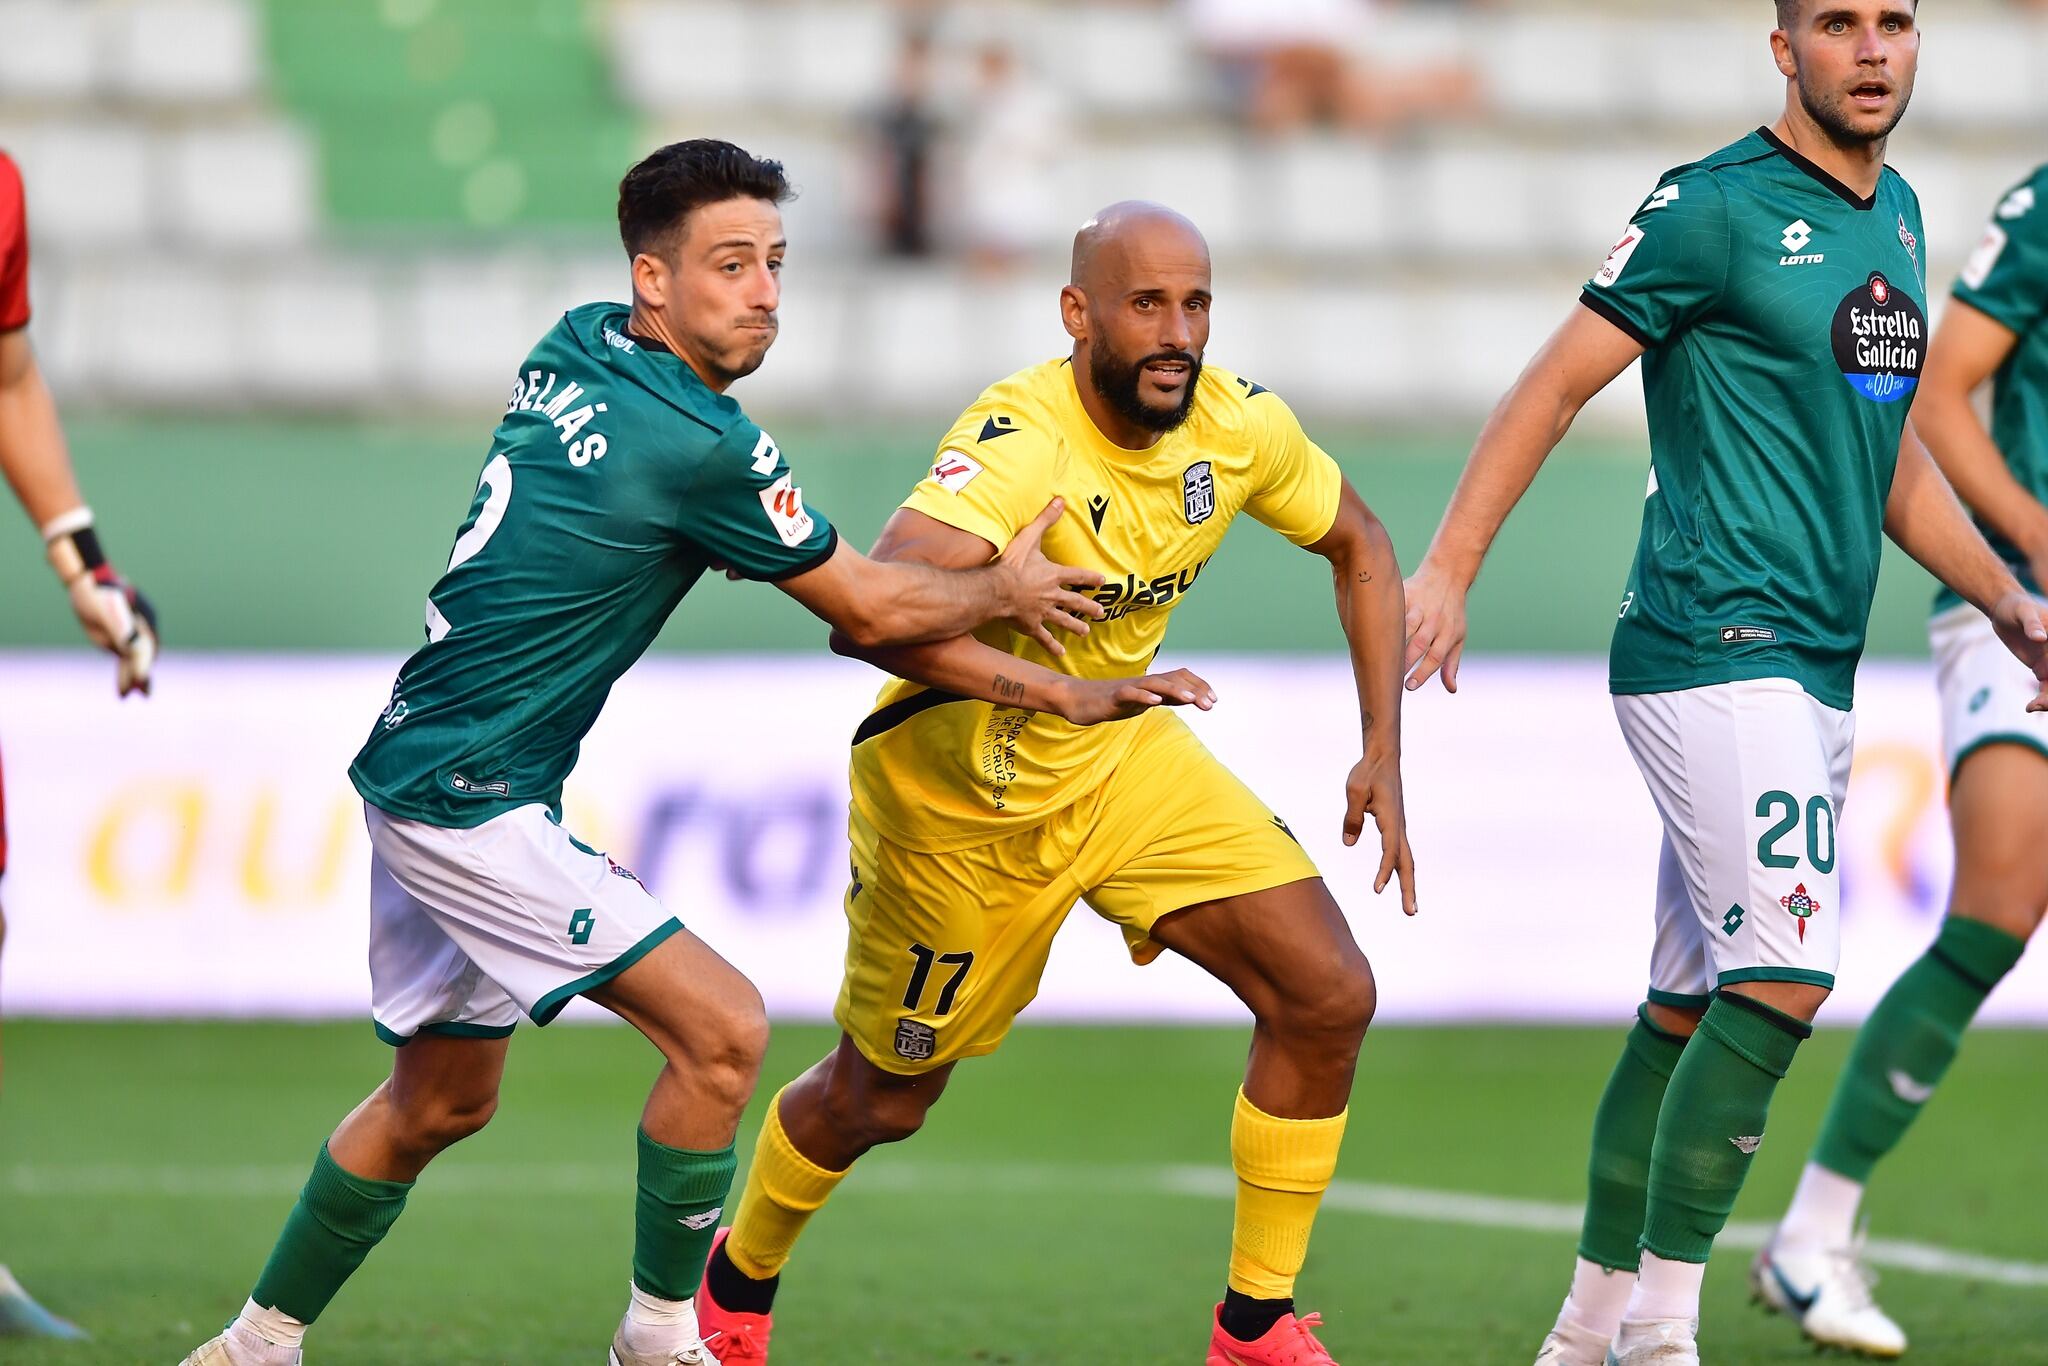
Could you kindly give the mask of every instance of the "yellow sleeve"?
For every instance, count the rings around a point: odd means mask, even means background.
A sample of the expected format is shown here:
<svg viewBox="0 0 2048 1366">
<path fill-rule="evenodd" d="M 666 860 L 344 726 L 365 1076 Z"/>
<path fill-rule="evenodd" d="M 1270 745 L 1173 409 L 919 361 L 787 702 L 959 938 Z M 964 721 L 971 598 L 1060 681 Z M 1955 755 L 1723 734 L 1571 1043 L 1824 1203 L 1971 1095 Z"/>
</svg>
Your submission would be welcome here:
<svg viewBox="0 0 2048 1366">
<path fill-rule="evenodd" d="M 902 506 L 984 539 L 999 552 L 1016 533 L 1041 513 L 1054 494 L 1058 440 L 1038 412 L 983 398 L 964 412 L 941 443 L 933 464 Z"/>
<path fill-rule="evenodd" d="M 1252 516 L 1299 546 L 1307 546 L 1322 538 L 1336 521 L 1343 477 L 1335 461 L 1307 437 L 1295 415 L 1281 399 L 1269 391 L 1259 391 L 1246 400 L 1247 428 L 1254 442 L 1254 489 L 1244 507 Z"/>
</svg>

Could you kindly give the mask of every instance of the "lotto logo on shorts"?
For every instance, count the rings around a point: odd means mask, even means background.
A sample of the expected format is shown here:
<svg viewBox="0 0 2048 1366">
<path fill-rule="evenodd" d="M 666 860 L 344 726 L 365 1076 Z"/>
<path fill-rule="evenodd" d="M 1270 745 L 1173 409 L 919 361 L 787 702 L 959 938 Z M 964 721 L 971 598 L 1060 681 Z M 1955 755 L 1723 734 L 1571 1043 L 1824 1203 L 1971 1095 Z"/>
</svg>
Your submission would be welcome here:
<svg viewBox="0 0 2048 1366">
<path fill-rule="evenodd" d="M 932 1027 L 916 1020 L 904 1019 L 899 1022 L 895 1034 L 894 1047 L 898 1055 L 906 1060 L 917 1061 L 929 1061 L 936 1053 L 936 1034 Z"/>
</svg>

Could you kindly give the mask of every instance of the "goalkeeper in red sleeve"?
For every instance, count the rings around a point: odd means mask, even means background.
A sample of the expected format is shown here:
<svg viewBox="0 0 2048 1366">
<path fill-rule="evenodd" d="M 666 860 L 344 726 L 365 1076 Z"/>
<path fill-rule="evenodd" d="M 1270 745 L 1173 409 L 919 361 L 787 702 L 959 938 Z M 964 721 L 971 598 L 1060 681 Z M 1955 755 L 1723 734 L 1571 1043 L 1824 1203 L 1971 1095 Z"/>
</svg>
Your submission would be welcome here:
<svg viewBox="0 0 2048 1366">
<path fill-rule="evenodd" d="M 147 692 L 156 649 L 154 618 L 147 601 L 108 565 L 71 467 L 51 396 L 38 370 L 26 331 L 29 315 L 27 284 L 28 249 L 22 183 L 14 161 L 0 151 L 0 471 L 32 522 L 41 530 L 50 560 L 90 641 L 116 655 L 119 693 Z M 24 1292 L 4 1265 L 0 1265 L 0 1336 L 80 1337 L 80 1330 L 43 1310 Z M 0 875 L 5 871 L 4 787 L 0 787 Z M 0 943 L 4 943 L 5 918 L 0 912 Z"/>
</svg>

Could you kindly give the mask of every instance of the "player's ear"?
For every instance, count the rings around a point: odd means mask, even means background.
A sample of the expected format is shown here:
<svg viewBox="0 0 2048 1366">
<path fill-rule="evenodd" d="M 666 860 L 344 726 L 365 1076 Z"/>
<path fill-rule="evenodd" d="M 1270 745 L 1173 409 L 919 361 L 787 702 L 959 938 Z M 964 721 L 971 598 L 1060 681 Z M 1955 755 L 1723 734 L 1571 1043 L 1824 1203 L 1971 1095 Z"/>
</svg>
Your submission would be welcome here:
<svg viewBox="0 0 2048 1366">
<path fill-rule="evenodd" d="M 1078 341 L 1088 335 L 1087 301 L 1085 293 L 1077 285 L 1069 284 L 1061 290 L 1061 308 L 1063 324 L 1069 335 Z"/>
<path fill-rule="evenodd" d="M 1796 79 L 1798 71 L 1797 63 L 1791 46 L 1789 35 L 1784 29 L 1773 30 L 1771 41 L 1774 57 L 1779 70 L 1788 79 Z"/>
<path fill-rule="evenodd" d="M 634 256 L 631 267 L 632 280 L 636 299 L 640 304 L 652 308 L 665 308 L 671 279 L 671 272 L 668 264 L 655 253 L 641 252 Z"/>
</svg>

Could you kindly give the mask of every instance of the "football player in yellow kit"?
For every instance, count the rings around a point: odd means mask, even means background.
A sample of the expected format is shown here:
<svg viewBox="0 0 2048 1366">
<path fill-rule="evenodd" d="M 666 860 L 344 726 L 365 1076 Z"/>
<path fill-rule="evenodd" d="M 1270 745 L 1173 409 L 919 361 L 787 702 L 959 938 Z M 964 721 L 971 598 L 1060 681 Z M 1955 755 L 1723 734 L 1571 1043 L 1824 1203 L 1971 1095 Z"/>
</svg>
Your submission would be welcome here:
<svg viewBox="0 0 2048 1366">
<path fill-rule="evenodd" d="M 1388 534 L 1275 394 L 1203 363 L 1212 293 L 1208 247 L 1191 222 L 1157 205 L 1122 203 L 1105 210 L 1080 230 L 1061 306 L 1073 353 L 997 382 L 953 426 L 928 474 L 882 532 L 875 556 L 954 567 L 983 563 L 1057 493 L 1069 511 L 1045 535 L 1045 553 L 1106 572 L 1096 596 L 1107 616 L 1058 656 L 1005 627 L 907 650 L 841 647 L 895 674 L 853 739 L 849 958 L 835 1016 L 844 1032 L 838 1049 L 785 1088 L 771 1106 L 734 1225 L 714 1248 L 697 1310 L 705 1337 L 725 1364 L 765 1362 L 773 1294 L 795 1238 L 862 1153 L 916 1132 L 959 1059 L 992 1052 L 1035 991 L 1056 930 L 1079 899 L 1119 925 L 1140 964 L 1171 948 L 1231 986 L 1256 1017 L 1253 1046 L 1230 1130 L 1238 1193 L 1226 1296 L 1211 1320 L 1210 1364 L 1241 1366 L 1332 1361 L 1291 1299 L 1316 1210 L 1336 1164 L 1358 1049 L 1376 1004 L 1373 976 L 1334 899 L 1286 825 L 1212 756 L 1167 707 L 1116 724 L 1083 728 L 1053 713 L 1049 690 L 1060 674 L 1099 678 L 1141 674 L 1240 510 L 1329 561 L 1359 693 L 1363 752 L 1348 781 L 1344 841 L 1354 844 L 1371 815 L 1383 844 L 1375 891 L 1399 876 L 1405 910 L 1416 909 L 1398 763 L 1404 599 Z M 1145 680 L 1163 691 L 1186 674 Z"/>
</svg>

